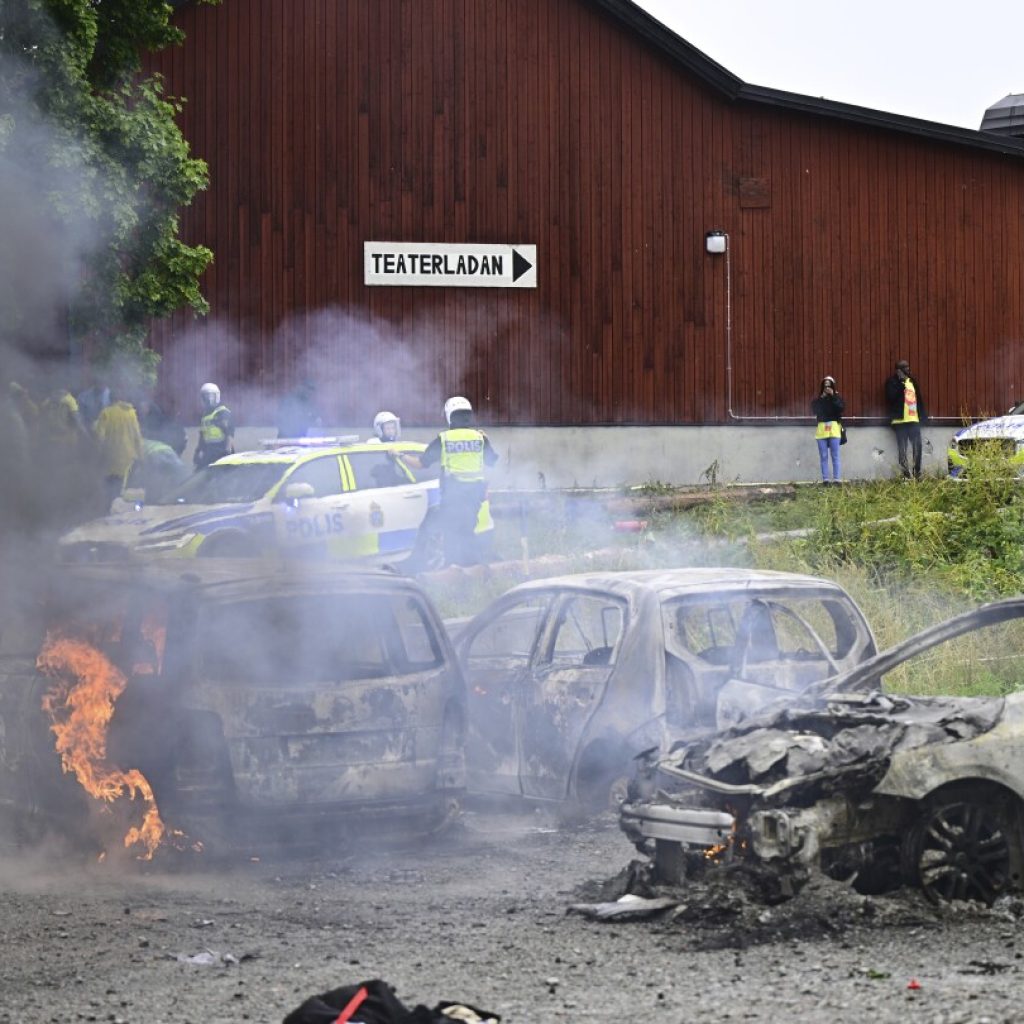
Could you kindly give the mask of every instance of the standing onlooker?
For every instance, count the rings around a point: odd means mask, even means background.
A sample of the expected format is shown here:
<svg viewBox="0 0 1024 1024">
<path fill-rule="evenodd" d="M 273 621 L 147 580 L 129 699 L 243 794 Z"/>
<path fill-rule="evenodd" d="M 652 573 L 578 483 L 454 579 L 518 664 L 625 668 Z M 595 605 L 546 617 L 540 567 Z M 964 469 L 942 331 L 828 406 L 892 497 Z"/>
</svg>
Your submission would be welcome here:
<svg viewBox="0 0 1024 1024">
<path fill-rule="evenodd" d="M 835 379 L 831 376 L 825 376 L 821 382 L 818 395 L 810 404 L 816 418 L 816 438 L 819 454 L 822 483 L 829 484 L 829 460 L 831 456 L 832 483 L 839 483 L 841 479 L 840 447 L 842 430 L 842 416 L 846 404 L 838 392 Z"/>
<path fill-rule="evenodd" d="M 192 458 L 196 468 L 202 468 L 233 451 L 232 441 L 234 430 L 230 409 L 221 402 L 221 392 L 216 384 L 209 382 L 202 385 L 200 392 L 204 413 L 200 422 L 198 443 Z"/>
<path fill-rule="evenodd" d="M 89 434 L 81 419 L 77 401 L 65 386 L 56 385 L 40 405 L 38 421 L 43 442 L 73 458 L 84 441 L 88 441 Z"/>
<path fill-rule="evenodd" d="M 66 529 L 75 523 L 104 512 L 102 489 L 99 484 L 96 462 L 95 438 L 82 422 L 76 400 L 67 388 L 58 383 L 40 405 L 34 428 L 29 429 L 29 440 L 35 473 L 35 490 L 49 526 Z M 53 370 L 47 375 L 61 377 L 61 370 Z"/>
<path fill-rule="evenodd" d="M 121 493 L 133 464 L 144 456 L 143 440 L 135 408 L 112 392 L 110 403 L 100 411 L 93 429 L 97 444 L 106 493 L 108 509 L 111 501 Z"/>
<path fill-rule="evenodd" d="M 911 375 L 908 360 L 902 359 L 895 363 L 895 373 L 886 380 L 885 389 L 887 412 L 896 435 L 899 464 L 904 478 L 920 479 L 922 474 L 922 446 L 921 423 L 926 422 L 927 418 L 920 383 Z M 912 471 L 908 461 L 908 444 L 913 448 L 913 466 Z"/>
</svg>

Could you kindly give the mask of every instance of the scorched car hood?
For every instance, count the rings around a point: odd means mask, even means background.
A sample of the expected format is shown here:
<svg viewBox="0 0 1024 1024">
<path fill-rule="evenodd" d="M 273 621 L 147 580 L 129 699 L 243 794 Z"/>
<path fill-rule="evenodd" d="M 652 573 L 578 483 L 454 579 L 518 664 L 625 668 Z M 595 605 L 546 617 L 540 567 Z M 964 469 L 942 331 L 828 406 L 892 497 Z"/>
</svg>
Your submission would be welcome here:
<svg viewBox="0 0 1024 1024">
<path fill-rule="evenodd" d="M 710 791 L 768 798 L 783 794 L 791 802 L 800 786 L 820 783 L 824 776 L 834 779 L 861 774 L 866 789 L 882 780 L 895 753 L 924 746 L 971 739 L 991 730 L 1001 719 L 1008 703 L 1024 711 L 1024 693 L 1002 698 L 907 697 L 879 693 L 880 678 L 908 659 L 963 633 L 1024 616 L 1024 597 L 991 603 L 930 628 L 877 655 L 847 673 L 814 685 L 797 699 L 775 705 L 716 736 L 678 744 L 658 765 L 659 771 Z"/>
</svg>

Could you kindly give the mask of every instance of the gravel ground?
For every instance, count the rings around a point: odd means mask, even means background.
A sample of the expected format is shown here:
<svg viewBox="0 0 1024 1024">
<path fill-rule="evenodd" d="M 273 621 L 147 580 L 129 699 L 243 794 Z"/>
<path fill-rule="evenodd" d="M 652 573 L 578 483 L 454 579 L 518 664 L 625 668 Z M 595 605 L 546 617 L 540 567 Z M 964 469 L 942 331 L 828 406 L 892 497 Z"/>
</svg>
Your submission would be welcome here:
<svg viewBox="0 0 1024 1024">
<path fill-rule="evenodd" d="M 446 838 L 412 849 L 351 851 L 304 860 L 270 856 L 235 863 L 137 866 L 108 862 L 87 867 L 52 855 L 0 860 L 0 1023 L 92 1021 L 194 1024 L 234 1021 L 276 1022 L 311 994 L 374 977 L 386 979 L 408 1005 L 456 999 L 496 1012 L 507 1022 L 728 1020 L 732 1021 L 937 1022 L 1024 1021 L 1021 974 L 1024 952 L 1020 900 L 989 910 L 935 911 L 914 893 L 866 899 L 832 883 L 812 885 L 793 901 L 769 908 L 730 885 L 704 885 L 675 893 L 682 905 L 654 919 L 600 923 L 567 911 L 568 905 L 614 891 L 610 880 L 635 857 L 611 816 L 576 831 L 557 831 L 537 815 L 469 814 Z M 175 958 L 209 951 L 212 964 L 182 963 Z"/>
</svg>

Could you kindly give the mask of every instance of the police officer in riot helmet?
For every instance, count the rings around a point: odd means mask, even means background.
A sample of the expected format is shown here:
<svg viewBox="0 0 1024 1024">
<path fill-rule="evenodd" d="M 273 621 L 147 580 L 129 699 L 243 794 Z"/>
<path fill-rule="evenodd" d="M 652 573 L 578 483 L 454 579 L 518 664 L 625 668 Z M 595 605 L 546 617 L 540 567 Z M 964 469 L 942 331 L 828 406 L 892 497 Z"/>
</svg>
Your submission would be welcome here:
<svg viewBox="0 0 1024 1024">
<path fill-rule="evenodd" d="M 394 448 L 388 448 L 386 452 L 388 461 L 379 463 L 369 470 L 376 486 L 384 487 L 401 485 L 415 482 L 415 477 L 409 466 L 419 466 L 418 460 L 407 452 Z M 395 414 L 387 410 L 378 412 L 374 419 L 373 426 L 375 435 L 367 440 L 367 444 L 390 445 L 400 440 L 401 432 L 400 418 Z"/>
<path fill-rule="evenodd" d="M 221 402 L 221 393 L 219 387 L 210 381 L 200 387 L 200 395 L 203 408 L 203 415 L 200 422 L 198 443 L 192 459 L 196 468 L 202 468 L 233 451 L 233 441 L 234 429 L 230 409 Z"/>
<path fill-rule="evenodd" d="M 498 457 L 486 435 L 474 426 L 472 405 L 464 396 L 454 396 L 445 401 L 444 412 L 448 426 L 428 446 L 418 460 L 424 466 L 440 462 L 441 515 L 445 560 L 446 564 L 472 565 L 478 561 L 475 531 L 480 511 L 487 494 L 485 468 L 497 462 Z"/>
<path fill-rule="evenodd" d="M 401 436 L 401 427 L 400 418 L 392 412 L 384 410 L 378 412 L 373 421 L 373 426 L 375 437 L 369 439 L 369 443 L 385 443 L 398 441 Z"/>
</svg>

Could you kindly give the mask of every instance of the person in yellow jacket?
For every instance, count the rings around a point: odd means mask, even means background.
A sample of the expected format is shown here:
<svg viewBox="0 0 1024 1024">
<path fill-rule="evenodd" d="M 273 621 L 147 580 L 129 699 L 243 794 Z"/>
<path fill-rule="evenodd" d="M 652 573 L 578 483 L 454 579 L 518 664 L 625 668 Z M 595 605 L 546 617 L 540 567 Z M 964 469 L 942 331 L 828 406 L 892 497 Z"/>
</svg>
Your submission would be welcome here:
<svg viewBox="0 0 1024 1024">
<path fill-rule="evenodd" d="M 820 383 L 818 396 L 811 401 L 811 408 L 816 418 L 816 439 L 819 455 L 822 484 L 839 483 L 841 479 L 840 447 L 842 432 L 842 417 L 845 407 L 845 402 L 839 394 L 835 379 L 831 376 L 825 376 Z M 832 476 L 829 480 L 829 463 L 830 457 Z"/>
<path fill-rule="evenodd" d="M 444 412 L 449 428 L 439 434 L 419 457 L 419 464 L 425 467 L 440 461 L 441 517 L 446 564 L 473 565 L 478 561 L 475 533 L 478 516 L 487 494 L 485 468 L 497 462 L 498 457 L 486 435 L 473 425 L 472 404 L 463 396 L 454 396 L 445 401 Z"/>
<path fill-rule="evenodd" d="M 908 360 L 901 359 L 896 362 L 894 374 L 886 380 L 885 391 L 887 410 L 891 425 L 896 437 L 899 466 L 905 479 L 920 479 L 922 475 L 922 456 L 923 446 L 921 425 L 928 420 L 920 382 L 911 374 Z M 912 468 L 908 456 L 908 449 L 912 453 L 913 463 Z"/>
<path fill-rule="evenodd" d="M 78 403 L 72 394 L 64 386 L 55 386 L 39 407 L 38 422 L 40 438 L 44 443 L 69 455 L 73 455 L 80 448 L 80 443 L 88 439 L 88 433 L 81 420 Z"/>
<path fill-rule="evenodd" d="M 111 501 L 121 493 L 129 472 L 136 461 L 142 458 L 144 450 L 142 436 L 136 411 L 133 405 L 113 394 L 111 403 L 101 410 L 93 427 L 107 498 Z"/>
</svg>

